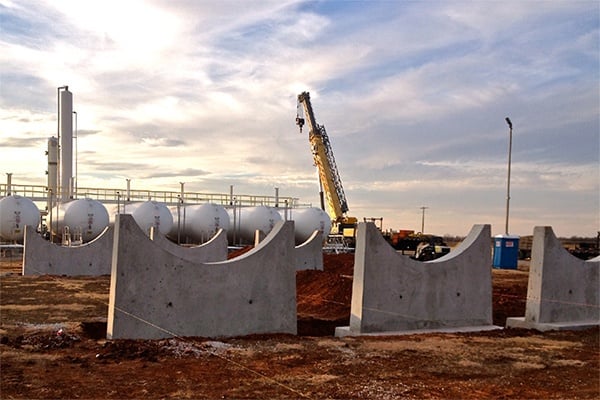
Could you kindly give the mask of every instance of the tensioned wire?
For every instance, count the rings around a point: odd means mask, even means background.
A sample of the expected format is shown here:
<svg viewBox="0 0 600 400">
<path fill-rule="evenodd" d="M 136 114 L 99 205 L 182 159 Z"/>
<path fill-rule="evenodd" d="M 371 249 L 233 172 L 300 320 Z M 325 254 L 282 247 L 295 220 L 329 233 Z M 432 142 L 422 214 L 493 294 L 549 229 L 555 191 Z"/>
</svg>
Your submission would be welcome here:
<svg viewBox="0 0 600 400">
<path fill-rule="evenodd" d="M 114 309 L 124 314 L 165 333 L 181 341 L 191 345 L 200 351 L 207 353 L 255 375 L 287 390 L 303 398 L 310 398 L 309 396 L 296 389 L 260 372 L 246 366 L 241 363 L 226 357 L 213 351 L 202 349 L 198 349 L 195 343 L 165 328 L 155 324 L 139 316 L 122 309 L 114 305 Z M 51 275 L 46 275 L 57 282 L 59 277 Z M 41 275 L 45 275 L 42 271 L 33 269 Z M 107 302 L 101 301 L 102 305 L 110 306 Z"/>
<path fill-rule="evenodd" d="M 252 369 L 236 361 L 226 357 L 213 351 L 202 349 L 207 353 L 260 377 L 304 398 L 308 398 L 308 396 L 300 391 L 260 372 Z M 137 315 L 131 313 L 114 305 L 115 310 L 136 319 L 177 339 L 196 347 L 196 344 L 163 327 L 157 325 Z M 550 299 L 543 299 L 506 294 L 500 294 L 499 297 L 521 299 L 525 301 L 531 300 L 537 302 L 545 302 L 587 307 L 600 308 L 599 305 L 574 302 L 570 302 Z M 422 319 L 414 316 L 387 310 L 363 306 L 363 309 L 375 312 L 383 313 L 413 320 Z M 299 298 L 313 300 L 345 306 L 351 306 L 349 304 L 333 300 L 325 299 L 314 295 L 304 296 L 300 295 Z M 56 276 L 48 275 L 54 280 L 59 280 Z M 110 306 L 107 302 L 102 302 L 103 305 Z M 35 270 L 42 275 L 45 273 Z"/>
</svg>

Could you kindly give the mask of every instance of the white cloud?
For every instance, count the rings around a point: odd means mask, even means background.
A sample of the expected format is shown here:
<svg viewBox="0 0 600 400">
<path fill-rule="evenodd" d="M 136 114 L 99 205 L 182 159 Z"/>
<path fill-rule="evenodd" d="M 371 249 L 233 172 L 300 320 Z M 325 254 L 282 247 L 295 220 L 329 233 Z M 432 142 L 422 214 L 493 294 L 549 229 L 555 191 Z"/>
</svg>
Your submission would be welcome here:
<svg viewBox="0 0 600 400">
<path fill-rule="evenodd" d="M 56 87 L 67 83 L 73 92 L 80 130 L 97 132 L 79 137 L 80 186 L 123 186 L 127 176 L 140 188 L 178 190 L 179 181 L 196 191 L 226 191 L 231 183 L 241 190 L 269 195 L 275 185 L 286 193 L 317 205 L 317 182 L 306 131 L 300 136 L 294 123 L 297 93 L 310 90 L 318 122 L 327 126 L 352 213 L 385 214 L 388 226 L 404 227 L 408 217 L 420 222 L 419 206 L 431 204 L 432 228 L 441 233 L 466 233 L 469 223 L 493 222 L 501 230 L 507 141 L 504 117 L 509 114 L 515 125 L 514 189 L 530 203 L 514 201 L 515 229 L 526 235 L 535 219 L 527 216 L 533 202 L 538 214 L 556 219 L 565 234 L 591 234 L 597 230 L 597 222 L 583 222 L 583 215 L 598 215 L 598 42 L 599 20 L 595 2 L 369 2 L 369 8 L 358 2 L 246 1 L 133 1 L 121 2 L 39 1 L 3 2 L 0 68 L 0 142 L 23 146 L 0 151 L 0 172 L 15 172 L 14 181 L 45 182 L 42 138 L 56 133 Z M 587 197 L 572 224 L 562 215 L 574 215 L 565 204 Z M 38 161 L 26 164 L 16 162 L 29 157 Z M 544 193 L 545 199 L 536 199 L 535 193 Z"/>
</svg>

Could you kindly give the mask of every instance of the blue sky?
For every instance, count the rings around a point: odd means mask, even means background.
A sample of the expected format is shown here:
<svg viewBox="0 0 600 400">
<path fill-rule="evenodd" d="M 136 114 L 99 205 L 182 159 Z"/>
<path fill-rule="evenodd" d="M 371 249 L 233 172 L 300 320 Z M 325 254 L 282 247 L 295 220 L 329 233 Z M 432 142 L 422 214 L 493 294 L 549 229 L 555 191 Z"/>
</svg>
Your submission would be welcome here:
<svg viewBox="0 0 600 400">
<path fill-rule="evenodd" d="M 46 138 L 56 134 L 56 87 L 69 84 L 78 116 L 78 186 L 124 188 L 127 177 L 136 189 L 177 190 L 182 181 L 188 191 L 228 193 L 231 184 L 239 194 L 273 195 L 276 186 L 282 196 L 299 197 L 303 202 L 318 205 L 318 184 L 306 133 L 300 134 L 295 124 L 297 94 L 309 90 L 317 121 L 327 127 L 352 217 L 383 217 L 384 228 L 421 230 L 421 206 L 426 206 L 425 231 L 441 234 L 466 235 L 473 224 L 491 223 L 493 234 L 504 233 L 508 140 L 507 115 L 513 121 L 510 233 L 530 235 L 536 225 L 551 225 L 559 236 L 594 236 L 600 228 L 599 114 L 600 108 L 599 2 L 595 1 L 365 1 L 36 1 L 0 1 L 0 173 L 13 173 L 13 184 L 45 184 Z"/>
</svg>

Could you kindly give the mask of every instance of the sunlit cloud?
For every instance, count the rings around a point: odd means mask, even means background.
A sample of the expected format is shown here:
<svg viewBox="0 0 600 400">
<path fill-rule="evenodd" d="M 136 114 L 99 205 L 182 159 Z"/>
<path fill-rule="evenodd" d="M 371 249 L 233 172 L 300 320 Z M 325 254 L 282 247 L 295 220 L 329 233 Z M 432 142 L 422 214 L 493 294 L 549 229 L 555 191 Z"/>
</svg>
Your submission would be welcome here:
<svg viewBox="0 0 600 400">
<path fill-rule="evenodd" d="M 406 228 L 420 217 L 418 206 L 431 206 L 431 229 L 440 233 L 466 233 L 469 223 L 491 223 L 501 229 L 506 182 L 507 128 L 503 117 L 510 116 L 514 124 L 513 175 L 515 231 L 528 234 L 536 223 L 551 224 L 565 234 L 592 234 L 597 232 L 599 139 L 599 19 L 596 2 L 391 2 L 344 2 L 264 1 L 111 1 L 99 2 L 27 0 L 18 2 L 2 1 L 0 8 L 0 173 L 14 172 L 13 182 L 44 184 L 46 138 L 57 134 L 57 86 L 70 85 L 78 118 L 78 183 L 86 187 L 124 187 L 127 178 L 139 189 L 178 190 L 182 181 L 192 191 L 207 192 L 235 191 L 270 195 L 277 186 L 282 194 L 302 198 L 305 203 L 318 204 L 318 182 L 306 130 L 300 135 L 295 124 L 297 94 L 310 91 L 317 122 L 327 128 L 351 210 L 357 217 L 383 215 L 390 227 Z M 578 204 L 577 213 L 569 209 L 569 202 Z"/>
</svg>

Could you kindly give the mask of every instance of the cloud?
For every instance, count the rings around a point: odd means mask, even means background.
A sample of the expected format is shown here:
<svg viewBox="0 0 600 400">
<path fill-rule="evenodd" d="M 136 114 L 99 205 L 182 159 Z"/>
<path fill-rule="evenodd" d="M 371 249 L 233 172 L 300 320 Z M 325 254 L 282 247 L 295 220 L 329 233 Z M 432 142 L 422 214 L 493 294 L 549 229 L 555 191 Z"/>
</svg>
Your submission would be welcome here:
<svg viewBox="0 0 600 400">
<path fill-rule="evenodd" d="M 79 184 L 122 187 L 125 178 L 133 179 L 136 186 L 157 190 L 178 190 L 181 181 L 192 191 L 228 191 L 229 185 L 247 193 L 272 193 L 274 186 L 314 204 L 318 203 L 318 183 L 306 131 L 300 135 L 294 123 L 297 93 L 310 91 L 317 122 L 326 126 L 351 209 L 359 214 L 385 212 L 387 223 L 405 226 L 404 217 L 420 220 L 419 207 L 427 202 L 431 207 L 432 227 L 446 233 L 466 233 L 465 223 L 482 218 L 502 227 L 507 145 L 506 115 L 514 122 L 514 187 L 529 203 L 514 204 L 515 227 L 527 233 L 534 219 L 526 213 L 535 202 L 540 216 L 570 214 L 564 198 L 581 205 L 581 214 L 598 215 L 597 172 L 599 139 L 598 48 L 599 19 L 595 2 L 442 2 L 434 4 L 415 2 L 362 2 L 249 1 L 131 1 L 125 2 L 35 1 L 5 2 L 0 11 L 3 34 L 0 40 L 0 144 L 0 167 L 43 183 L 45 137 L 56 135 L 56 88 L 67 83 L 74 94 L 74 106 L 78 114 Z M 574 234 L 597 231 L 597 224 L 555 217 Z M 28 158 L 36 161 L 27 166 L 17 161 Z M 592 205 L 572 196 L 591 197 Z"/>
<path fill-rule="evenodd" d="M 76 133 L 77 138 L 78 137 L 82 137 L 94 135 L 98 134 L 102 131 L 101 130 L 85 129 L 78 129 Z"/>
<path fill-rule="evenodd" d="M 41 143 L 45 143 L 48 139 L 47 137 L 32 137 L 24 138 L 10 137 L 5 138 L 0 138 L 0 147 L 11 148 L 22 148 L 29 147 L 40 148 Z"/>
</svg>

